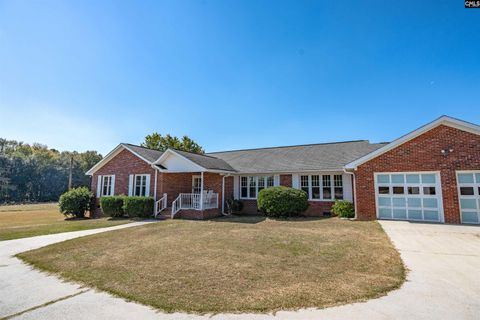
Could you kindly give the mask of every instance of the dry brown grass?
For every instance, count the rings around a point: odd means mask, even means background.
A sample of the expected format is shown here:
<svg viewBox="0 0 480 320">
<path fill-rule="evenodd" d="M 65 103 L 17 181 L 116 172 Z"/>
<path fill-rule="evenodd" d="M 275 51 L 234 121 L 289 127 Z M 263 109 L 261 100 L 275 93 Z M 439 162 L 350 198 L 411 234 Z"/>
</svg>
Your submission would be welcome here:
<svg viewBox="0 0 480 320">
<path fill-rule="evenodd" d="M 0 206 L 0 240 L 8 240 L 27 237 L 56 233 L 106 227 L 126 223 L 130 221 L 126 220 L 111 220 L 104 218 L 100 219 L 84 220 L 65 220 L 65 218 L 59 211 L 57 203 L 47 203 L 43 204 L 16 205 L 4 206 Z"/>
<path fill-rule="evenodd" d="M 200 313 L 239 312 L 262 312 L 309 307 L 323 307 L 363 300 L 380 296 L 402 284 L 405 276 L 405 271 L 399 255 L 377 222 L 354 222 L 342 220 L 338 218 L 282 221 L 268 220 L 252 217 L 232 217 L 205 221 L 174 220 L 85 237 L 53 245 L 18 255 L 24 260 L 44 270 L 55 272 L 62 276 L 168 312 L 181 311 Z"/>
</svg>

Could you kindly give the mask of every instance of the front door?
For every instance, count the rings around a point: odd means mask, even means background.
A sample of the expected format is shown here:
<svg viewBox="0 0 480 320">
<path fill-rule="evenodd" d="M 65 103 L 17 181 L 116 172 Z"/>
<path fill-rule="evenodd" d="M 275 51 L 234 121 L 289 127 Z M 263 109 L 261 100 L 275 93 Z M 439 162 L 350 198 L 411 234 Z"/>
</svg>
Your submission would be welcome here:
<svg viewBox="0 0 480 320">
<path fill-rule="evenodd" d="M 199 175 L 197 176 L 192 176 L 192 193 L 196 194 L 200 194 L 201 190 L 201 176 Z"/>
</svg>

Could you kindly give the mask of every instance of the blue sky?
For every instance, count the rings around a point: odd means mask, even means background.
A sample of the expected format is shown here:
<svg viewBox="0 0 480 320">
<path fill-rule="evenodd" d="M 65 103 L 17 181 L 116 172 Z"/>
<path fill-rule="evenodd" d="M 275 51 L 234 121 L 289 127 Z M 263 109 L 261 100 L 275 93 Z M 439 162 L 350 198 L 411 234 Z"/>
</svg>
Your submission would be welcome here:
<svg viewBox="0 0 480 320">
<path fill-rule="evenodd" d="M 362 139 L 375 142 L 392 140 L 441 115 L 446 114 L 480 124 L 480 10 L 464 9 L 462 0 L 355 1 L 236 1 L 230 0 L 110 1 L 44 1 L 0 0 L 0 137 L 42 143 L 61 150 L 98 150 L 104 154 L 120 142 L 140 143 L 145 135 L 153 132 L 189 135 L 209 151 Z"/>
</svg>

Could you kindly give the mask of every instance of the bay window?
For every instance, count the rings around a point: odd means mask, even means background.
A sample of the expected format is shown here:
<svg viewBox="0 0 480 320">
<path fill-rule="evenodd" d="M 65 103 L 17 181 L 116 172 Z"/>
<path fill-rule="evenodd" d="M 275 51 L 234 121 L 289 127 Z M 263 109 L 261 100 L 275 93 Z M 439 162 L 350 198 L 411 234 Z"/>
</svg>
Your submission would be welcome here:
<svg viewBox="0 0 480 320">
<path fill-rule="evenodd" d="M 262 189 L 274 186 L 274 176 L 241 176 L 240 179 L 240 197 L 246 199 L 256 199 L 257 195 Z"/>
<path fill-rule="evenodd" d="M 331 201 L 335 199 L 343 199 L 343 175 L 300 175 L 300 188 L 307 193 L 309 200 L 318 200 Z"/>
</svg>

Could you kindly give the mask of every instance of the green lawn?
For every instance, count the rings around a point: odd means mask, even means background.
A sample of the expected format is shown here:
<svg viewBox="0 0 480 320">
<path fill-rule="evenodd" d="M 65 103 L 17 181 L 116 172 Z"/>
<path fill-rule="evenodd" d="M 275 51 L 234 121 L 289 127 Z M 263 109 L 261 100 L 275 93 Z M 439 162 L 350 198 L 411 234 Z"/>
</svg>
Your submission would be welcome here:
<svg viewBox="0 0 480 320">
<path fill-rule="evenodd" d="M 258 217 L 226 217 L 207 221 L 167 220 L 158 223 L 84 237 L 52 245 L 18 255 L 23 260 L 43 270 L 53 272 L 68 280 L 72 280 L 169 312 L 181 311 L 199 313 L 240 312 L 263 312 L 310 307 L 324 307 L 355 302 L 381 296 L 401 285 L 405 277 L 405 270 L 399 255 L 380 226 L 377 222 L 353 222 L 336 218 L 324 219 L 298 219 L 286 221 L 271 220 Z"/>
<path fill-rule="evenodd" d="M 78 220 L 65 220 L 65 217 L 59 212 L 57 203 L 48 203 L 46 204 L 18 205 L 4 206 L 0 206 L 0 240 L 7 240 L 57 233 L 107 227 L 126 223 L 130 220 L 111 220 L 107 218 Z"/>
</svg>

